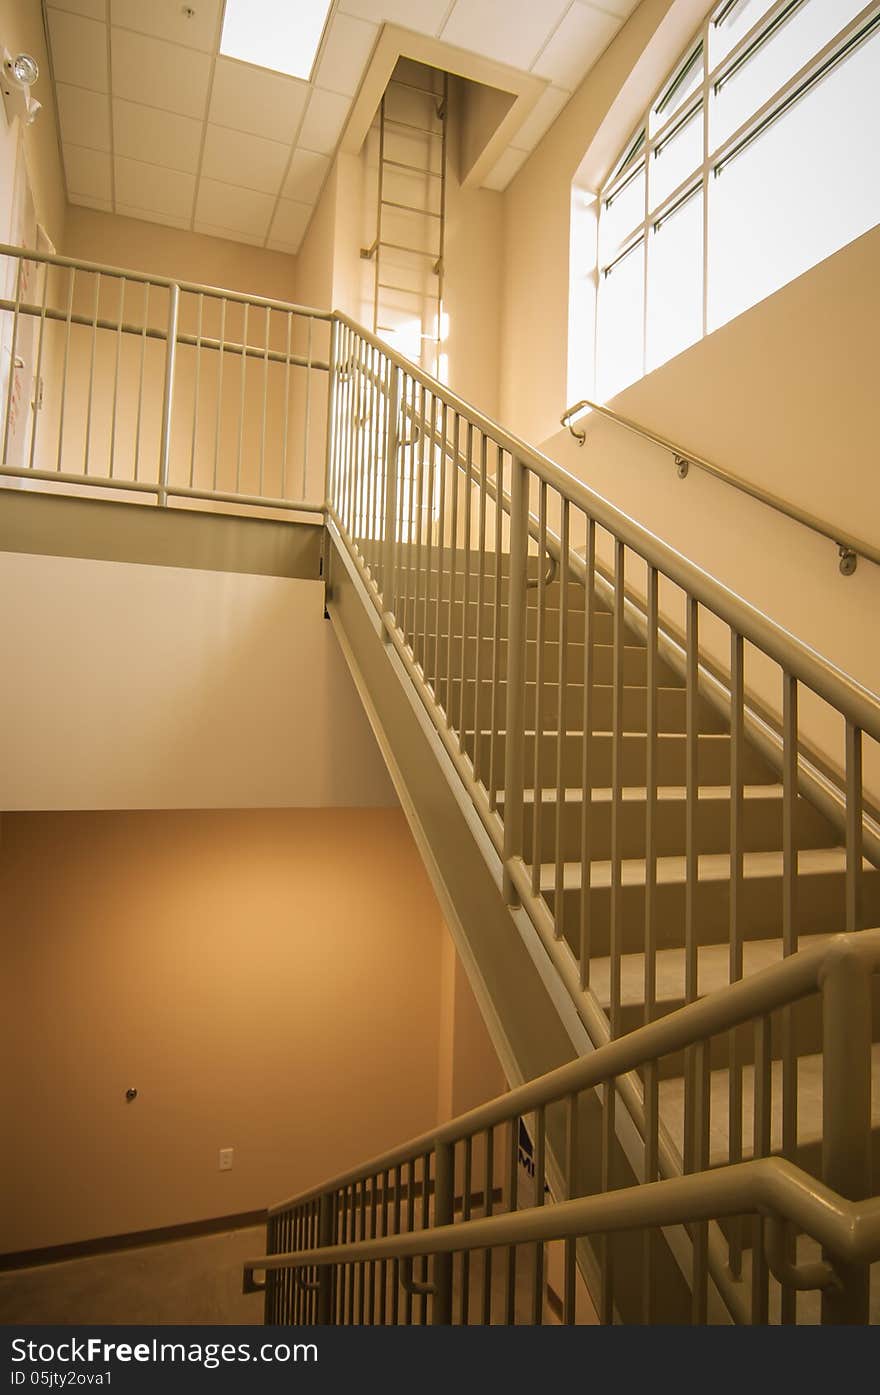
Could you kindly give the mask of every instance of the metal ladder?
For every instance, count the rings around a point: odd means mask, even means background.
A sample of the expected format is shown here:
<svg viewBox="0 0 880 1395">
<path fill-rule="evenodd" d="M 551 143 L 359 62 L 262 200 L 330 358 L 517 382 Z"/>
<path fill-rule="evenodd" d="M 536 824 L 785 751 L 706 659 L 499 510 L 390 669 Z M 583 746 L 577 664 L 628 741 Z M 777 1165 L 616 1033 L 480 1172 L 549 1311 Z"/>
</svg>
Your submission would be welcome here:
<svg viewBox="0 0 880 1395">
<path fill-rule="evenodd" d="M 361 257 L 374 262 L 372 331 L 434 375 L 442 378 L 443 309 L 447 163 L 448 75 L 423 65 L 409 62 L 398 64 L 379 107 L 378 137 L 379 141 L 376 234 L 373 244 L 361 250 Z"/>
</svg>

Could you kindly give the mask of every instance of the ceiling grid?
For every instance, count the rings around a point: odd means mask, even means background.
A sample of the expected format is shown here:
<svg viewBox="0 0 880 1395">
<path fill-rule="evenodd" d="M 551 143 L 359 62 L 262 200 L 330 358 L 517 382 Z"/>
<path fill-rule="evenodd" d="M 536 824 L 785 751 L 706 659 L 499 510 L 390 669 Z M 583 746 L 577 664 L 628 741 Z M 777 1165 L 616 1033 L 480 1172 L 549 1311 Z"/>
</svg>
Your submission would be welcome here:
<svg viewBox="0 0 880 1395">
<path fill-rule="evenodd" d="M 483 182 L 488 189 L 504 189 L 637 3 L 633 0 L 441 0 L 334 0 L 310 82 L 245 63 L 219 53 L 224 0 L 44 0 L 68 196 L 70 202 L 295 254 L 301 244 L 384 22 L 534 75 L 548 86 Z"/>
</svg>

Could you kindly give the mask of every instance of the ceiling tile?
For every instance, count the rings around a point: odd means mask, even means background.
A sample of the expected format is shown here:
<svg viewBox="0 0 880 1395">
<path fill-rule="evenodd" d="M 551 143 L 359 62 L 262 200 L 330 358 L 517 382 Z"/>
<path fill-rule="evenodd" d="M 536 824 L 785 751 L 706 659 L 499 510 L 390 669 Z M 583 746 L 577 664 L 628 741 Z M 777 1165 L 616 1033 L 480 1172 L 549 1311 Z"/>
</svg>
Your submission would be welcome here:
<svg viewBox="0 0 880 1395">
<path fill-rule="evenodd" d="M 119 215 L 166 226 L 169 226 L 188 231 L 190 227 L 190 217 L 176 218 L 166 213 L 158 213 L 151 210 L 123 204 L 117 201 L 115 212 Z"/>
<path fill-rule="evenodd" d="M 212 59 L 206 54 L 114 26 L 111 30 L 112 83 L 114 95 L 189 117 L 199 118 L 204 117 Z"/>
<path fill-rule="evenodd" d="M 219 32 L 221 0 L 199 0 L 193 5 L 184 5 L 177 0 L 116 0 L 111 0 L 111 23 L 209 53 L 214 51 Z M 195 11 L 190 17 L 186 10 Z"/>
<path fill-rule="evenodd" d="M 289 145 L 219 126 L 208 125 L 202 163 L 202 174 L 209 178 L 271 194 L 277 194 L 290 157 Z"/>
<path fill-rule="evenodd" d="M 378 25 L 338 12 L 332 20 L 315 77 L 315 84 L 322 89 L 351 96 L 357 92 L 379 30 Z"/>
<path fill-rule="evenodd" d="M 298 248 L 311 218 L 313 209 L 311 205 L 281 198 L 270 229 L 270 238 L 274 241 Z"/>
<path fill-rule="evenodd" d="M 345 96 L 315 88 L 312 93 L 306 115 L 298 139 L 298 145 L 306 149 L 331 155 L 335 150 L 350 108 L 350 99 Z"/>
<path fill-rule="evenodd" d="M 108 90 L 107 39 L 106 25 L 84 17 L 56 10 L 49 10 L 48 20 L 51 45 L 53 74 L 56 82 L 65 82 L 103 92 Z"/>
<path fill-rule="evenodd" d="M 449 0 L 341 0 L 340 10 L 350 15 L 377 22 L 387 21 L 425 34 L 436 35 L 449 9 Z"/>
<path fill-rule="evenodd" d="M 314 203 L 318 196 L 331 164 L 329 157 L 309 150 L 296 149 L 293 154 L 287 177 L 284 184 L 283 193 L 288 198 L 301 202 Z"/>
<path fill-rule="evenodd" d="M 114 154 L 195 174 L 197 172 L 202 140 L 203 122 L 116 98 L 113 103 Z"/>
<path fill-rule="evenodd" d="M 544 135 L 567 103 L 571 95 L 569 91 L 551 86 L 542 93 L 532 112 L 510 141 L 514 148 L 530 151 Z"/>
<path fill-rule="evenodd" d="M 217 124 L 283 142 L 291 142 L 295 136 L 309 93 L 309 85 L 298 80 L 240 63 L 232 59 L 219 57 L 216 64 L 208 119 Z"/>
<path fill-rule="evenodd" d="M 139 208 L 178 219 L 189 219 L 192 209 L 196 178 L 191 174 L 148 163 L 117 156 L 115 160 L 115 189 L 118 204 Z"/>
<path fill-rule="evenodd" d="M 571 0 L 544 0 L 538 5 L 532 0 L 458 0 L 442 31 L 442 40 L 527 71 L 543 45 L 553 32 Z"/>
<path fill-rule="evenodd" d="M 227 229 L 231 233 L 243 233 L 253 237 L 265 238 L 276 202 L 272 196 L 252 190 L 227 184 L 203 177 L 200 182 L 195 212 L 196 222 Z"/>
<path fill-rule="evenodd" d="M 56 94 L 62 142 L 104 151 L 111 150 L 109 99 L 106 94 L 79 87 L 56 83 Z"/>
<path fill-rule="evenodd" d="M 498 191 L 503 191 L 511 181 L 528 157 L 528 152 L 509 148 L 503 154 L 490 174 L 483 182 L 483 187 Z"/>
<path fill-rule="evenodd" d="M 99 20 L 103 22 L 106 17 L 106 0 L 56 0 L 49 0 L 49 9 L 57 8 L 76 13 L 83 16 Z"/>
<path fill-rule="evenodd" d="M 196 221 L 193 226 L 193 230 L 197 233 L 216 237 L 227 241 L 231 241 L 259 247 L 264 245 L 264 236 L 254 236 L 213 224 Z"/>
<path fill-rule="evenodd" d="M 559 86 L 573 90 L 583 78 L 603 51 L 620 26 L 620 19 L 575 1 L 533 67 L 533 72 L 552 81 Z"/>
<path fill-rule="evenodd" d="M 93 197 L 108 200 L 112 198 L 111 160 L 109 154 L 73 145 L 63 145 L 64 163 L 68 192 L 89 198 Z"/>
</svg>

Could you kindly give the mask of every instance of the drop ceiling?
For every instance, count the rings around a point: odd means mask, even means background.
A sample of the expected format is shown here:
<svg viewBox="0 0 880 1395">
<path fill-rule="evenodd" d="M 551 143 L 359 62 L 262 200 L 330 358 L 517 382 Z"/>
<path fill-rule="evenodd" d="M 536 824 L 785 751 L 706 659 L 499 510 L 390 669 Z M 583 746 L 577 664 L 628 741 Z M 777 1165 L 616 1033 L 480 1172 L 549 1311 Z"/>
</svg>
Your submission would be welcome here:
<svg viewBox="0 0 880 1395">
<path fill-rule="evenodd" d="M 310 83 L 218 55 L 224 0 L 45 0 L 45 12 L 69 202 L 290 253 L 298 251 L 384 25 L 397 25 L 436 42 L 436 66 L 444 66 L 444 48 L 472 54 L 540 81 L 527 115 L 481 181 L 485 188 L 505 188 L 639 0 L 339 0 L 333 5 Z"/>
</svg>

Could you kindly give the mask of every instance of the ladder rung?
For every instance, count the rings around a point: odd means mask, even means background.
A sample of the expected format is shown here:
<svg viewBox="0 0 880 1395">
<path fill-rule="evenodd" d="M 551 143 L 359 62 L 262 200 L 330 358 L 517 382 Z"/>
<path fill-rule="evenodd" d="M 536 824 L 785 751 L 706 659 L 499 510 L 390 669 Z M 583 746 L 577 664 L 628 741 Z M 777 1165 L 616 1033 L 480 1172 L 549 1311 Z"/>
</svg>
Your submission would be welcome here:
<svg viewBox="0 0 880 1395">
<path fill-rule="evenodd" d="M 427 297 L 427 293 L 421 290 L 411 288 L 407 288 L 389 283 L 378 282 L 379 289 L 386 289 L 391 291 L 424 298 L 429 298 L 434 299 L 434 296 Z"/>
<path fill-rule="evenodd" d="M 381 201 L 383 206 L 397 209 L 402 211 L 406 211 L 423 216 L 427 216 L 441 220 L 442 215 L 438 212 L 430 210 L 424 209 L 390 200 L 384 199 Z"/>
<path fill-rule="evenodd" d="M 392 77 L 389 81 L 389 86 L 392 85 L 400 86 L 433 98 L 438 101 L 442 101 L 443 94 L 406 81 L 402 79 Z"/>
<path fill-rule="evenodd" d="M 443 133 L 442 129 L 427 128 L 395 118 L 384 116 L 384 124 L 391 125 L 404 129 L 442 139 Z"/>
<path fill-rule="evenodd" d="M 377 246 L 394 250 L 398 250 L 408 254 L 421 256 L 431 258 L 436 261 L 440 258 L 441 254 L 439 251 L 425 250 L 407 247 L 403 245 L 378 239 Z"/>
<path fill-rule="evenodd" d="M 439 179 L 443 178 L 442 172 L 427 169 L 411 164 L 389 159 L 384 159 L 382 163 L 387 166 L 407 170 L 421 175 L 425 175 Z"/>
</svg>

